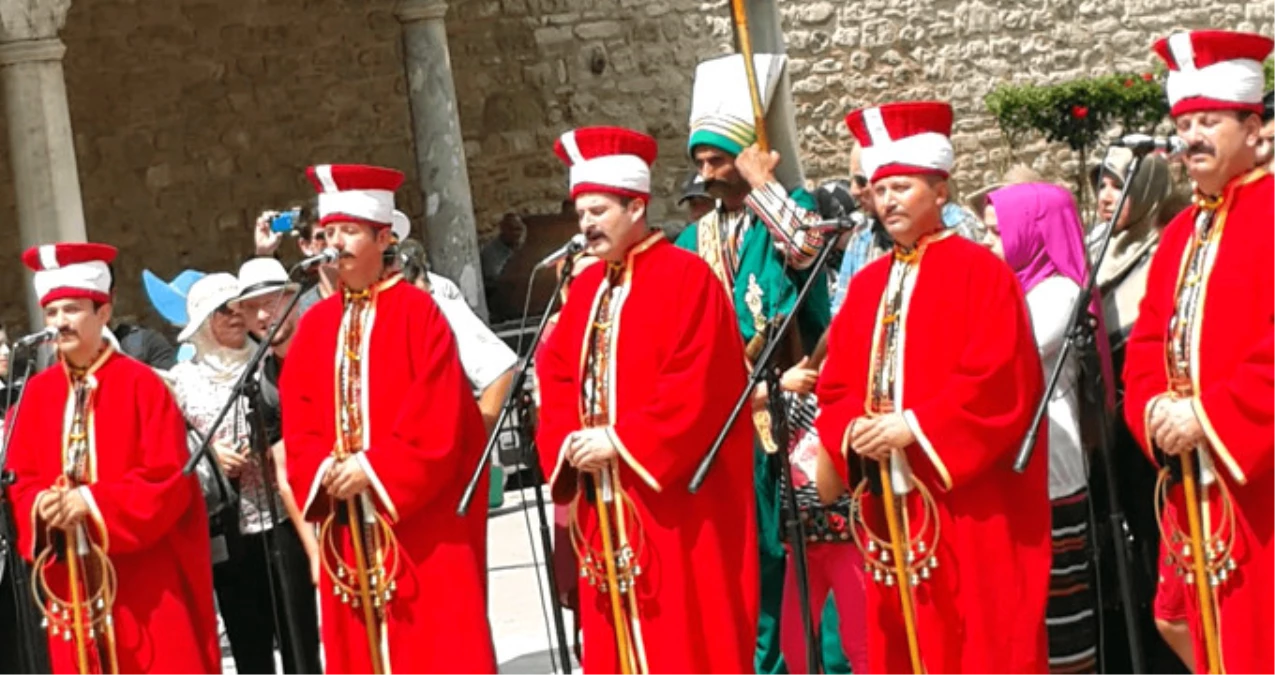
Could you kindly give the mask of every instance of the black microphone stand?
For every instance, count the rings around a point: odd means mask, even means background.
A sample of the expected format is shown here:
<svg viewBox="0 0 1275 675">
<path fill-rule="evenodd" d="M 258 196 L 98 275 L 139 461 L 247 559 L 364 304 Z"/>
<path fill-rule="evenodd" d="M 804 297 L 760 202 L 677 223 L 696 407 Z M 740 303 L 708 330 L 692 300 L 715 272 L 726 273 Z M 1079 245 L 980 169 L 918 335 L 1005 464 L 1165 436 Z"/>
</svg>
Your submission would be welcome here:
<svg viewBox="0 0 1275 675">
<path fill-rule="evenodd" d="M 555 288 L 543 313 L 526 355 L 522 356 L 486 446 L 457 507 L 457 515 L 464 516 L 467 511 L 500 437 L 500 433 L 508 421 L 510 415 L 516 412 L 525 420 L 529 413 L 529 402 L 525 399 L 524 390 L 530 363 L 542 339 L 545 329 L 563 289 L 571 277 L 571 264 L 563 264 Z M 534 444 L 530 444 L 532 455 L 529 464 L 533 471 L 537 509 L 540 520 L 540 534 L 553 610 L 555 629 L 558 640 L 558 651 L 563 674 L 572 672 L 566 637 L 565 621 L 552 565 L 552 542 L 546 519 L 545 503 L 542 490 L 543 478 L 538 459 L 534 453 Z M 525 434 L 528 426 L 524 423 L 520 432 Z"/>
<path fill-rule="evenodd" d="M 270 443 L 266 435 L 265 421 L 259 380 L 250 377 L 243 392 L 249 402 L 251 418 L 250 433 L 252 452 L 256 455 L 260 484 L 265 487 L 267 508 L 273 526 L 263 532 L 262 547 L 278 577 L 278 598 L 282 598 L 283 610 L 281 618 L 276 599 L 276 583 L 273 575 L 268 572 L 268 586 L 274 623 L 282 652 L 285 631 L 294 673 L 305 673 L 308 669 L 303 646 L 301 629 L 293 612 L 295 591 L 292 587 L 291 580 L 278 536 L 278 528 L 293 526 L 287 518 L 280 520 L 276 498 L 277 472 L 270 470 L 272 458 Z M 270 346 L 271 340 L 263 340 L 259 348 Z M 294 297 L 301 295 L 294 292 Z"/>
<path fill-rule="evenodd" d="M 1095 335 L 1085 315 L 1097 284 L 1097 275 L 1115 230 L 1116 223 L 1127 201 L 1130 187 L 1148 150 L 1134 150 L 1133 159 L 1126 171 L 1122 188 L 1102 241 L 1096 261 L 1090 267 L 1088 277 L 1071 309 L 1067 333 L 1047 382 L 1046 388 L 1037 406 L 1033 421 L 1012 466 L 1017 473 L 1024 472 L 1031 459 L 1040 428 L 1064 367 L 1073 349 L 1081 342 L 1106 339 L 1106 335 Z M 1115 479 L 1117 474 L 1106 407 L 1106 397 L 1102 396 L 1100 410 L 1100 439 L 1098 451 L 1107 478 L 1105 482 L 1109 511 L 1109 521 L 1125 627 L 1131 655 L 1131 668 L 1134 673 L 1145 673 L 1145 663 L 1134 595 L 1132 562 L 1127 535 L 1128 529 Z M 1095 575 L 1101 574 L 1099 562 L 1098 546 L 1094 543 Z"/>
<path fill-rule="evenodd" d="M 808 562 L 805 533 L 798 508 L 795 486 L 792 481 L 792 468 L 789 449 L 788 408 L 781 391 L 781 374 L 779 367 L 767 368 L 763 378 L 767 387 L 771 437 L 777 449 L 771 459 L 777 465 L 784 507 L 780 512 L 787 512 L 784 524 L 791 547 L 805 639 L 807 673 L 822 673 L 820 644 L 814 624 L 813 604 L 810 592 Z M 771 333 L 767 342 L 778 342 L 782 333 Z"/>
<path fill-rule="evenodd" d="M 33 358 L 28 358 L 25 363 L 22 388 L 13 407 L 0 449 L 0 544 L 5 560 L 0 562 L 7 569 L 11 579 L 19 645 L 21 653 L 20 662 L 24 671 L 30 673 L 47 673 L 51 671 L 46 642 L 40 629 L 41 618 L 31 596 L 29 570 L 18 549 L 18 538 L 11 499 L 9 493 L 16 480 L 15 474 L 6 468 L 9 448 L 35 362 Z M 11 395 L 13 383 L 13 373 L 10 369 L 6 391 L 6 399 Z"/>
<path fill-rule="evenodd" d="M 552 597 L 555 631 L 558 642 L 558 652 L 562 673 L 569 674 L 572 670 L 566 632 L 563 607 L 553 564 L 553 546 L 543 489 L 544 477 L 539 463 L 538 452 L 535 444 L 531 421 L 532 402 L 530 392 L 525 392 L 515 400 L 518 407 L 520 446 L 525 448 L 526 465 L 531 469 L 537 515 L 539 519 L 539 532 L 541 547 L 544 552 L 549 591 Z"/>
<path fill-rule="evenodd" d="M 789 518 L 786 524 L 790 543 L 793 549 L 793 559 L 803 617 L 808 672 L 817 673 L 821 670 L 819 643 L 813 623 L 812 604 L 809 592 L 809 576 L 804 531 L 797 508 L 795 491 L 791 486 L 791 466 L 788 451 L 787 411 L 780 393 L 778 368 L 770 365 L 779 347 L 815 283 L 826 283 L 821 274 L 840 236 L 830 234 L 811 267 L 790 312 L 770 331 L 763 349 L 756 361 L 748 382 L 714 442 L 698 466 L 688 489 L 693 495 L 701 487 L 717 455 L 733 428 L 738 417 L 751 402 L 754 390 L 762 381 L 766 381 L 771 411 L 771 434 L 776 445 L 782 480 L 788 482 L 786 496 Z M 851 219 L 842 219 L 845 225 L 853 226 Z"/>
<path fill-rule="evenodd" d="M 751 401 L 753 392 L 759 383 L 767 376 L 766 372 L 782 340 L 769 338 L 756 361 L 748 383 L 712 444 L 698 466 L 689 485 L 689 491 L 694 495 L 702 485 L 717 455 L 733 428 L 735 421 Z M 810 273 L 793 304 L 792 311 L 784 317 L 773 337 L 786 335 L 800 308 L 804 303 L 814 283 L 823 281 L 820 274 L 837 243 L 838 236 L 829 236 L 812 265 L 809 269 Z M 846 225 L 851 226 L 852 222 L 848 219 L 843 219 Z"/>
<path fill-rule="evenodd" d="M 544 312 L 525 356 L 521 356 L 511 385 L 502 404 L 501 411 L 481 457 L 464 491 L 456 511 L 457 515 L 462 516 L 466 514 L 475 492 L 498 442 L 500 430 L 504 428 L 512 411 L 515 407 L 515 401 L 525 385 L 530 362 L 541 340 L 549 319 L 563 288 L 571 277 L 569 266 L 564 264 L 553 293 Z"/>
</svg>

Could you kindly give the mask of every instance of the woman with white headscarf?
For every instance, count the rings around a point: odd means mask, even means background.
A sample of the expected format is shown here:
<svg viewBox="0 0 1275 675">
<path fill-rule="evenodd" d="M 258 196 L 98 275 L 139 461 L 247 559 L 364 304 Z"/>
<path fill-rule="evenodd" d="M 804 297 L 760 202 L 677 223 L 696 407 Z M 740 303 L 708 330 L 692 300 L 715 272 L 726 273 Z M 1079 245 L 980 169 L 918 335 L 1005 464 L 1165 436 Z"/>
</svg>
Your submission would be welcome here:
<svg viewBox="0 0 1275 675">
<path fill-rule="evenodd" d="M 238 673 L 274 673 L 274 646 L 276 633 L 286 662 L 291 660 L 285 630 L 276 631 L 270 582 L 271 569 L 263 539 L 274 526 L 268 499 L 278 499 L 263 481 L 263 464 L 251 451 L 247 401 L 240 395 L 216 431 L 211 425 L 231 397 L 235 385 L 252 356 L 255 345 L 248 339 L 246 321 L 229 304 L 239 293 L 237 277 L 226 272 L 207 275 L 191 286 L 187 299 L 189 322 L 178 338 L 194 347 L 194 356 L 170 370 L 174 394 L 192 433 L 188 435 L 192 453 L 211 431 L 213 455 L 238 492 L 236 515 L 213 540 L 214 586 Z M 282 505 L 276 501 L 275 513 L 284 513 Z"/>
</svg>

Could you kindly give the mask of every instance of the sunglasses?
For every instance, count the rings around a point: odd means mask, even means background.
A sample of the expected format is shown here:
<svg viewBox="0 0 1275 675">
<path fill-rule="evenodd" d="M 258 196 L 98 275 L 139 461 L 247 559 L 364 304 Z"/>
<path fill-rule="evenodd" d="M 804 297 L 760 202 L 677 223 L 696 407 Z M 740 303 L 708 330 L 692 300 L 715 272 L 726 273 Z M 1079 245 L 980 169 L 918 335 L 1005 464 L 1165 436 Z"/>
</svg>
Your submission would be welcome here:
<svg viewBox="0 0 1275 675">
<path fill-rule="evenodd" d="M 852 180 L 855 186 L 859 188 L 866 188 L 869 182 L 867 177 L 861 174 L 857 174 L 852 176 Z"/>
<path fill-rule="evenodd" d="M 223 316 L 230 316 L 235 314 L 235 310 L 231 308 L 228 304 L 223 304 L 216 309 L 216 314 Z"/>
</svg>

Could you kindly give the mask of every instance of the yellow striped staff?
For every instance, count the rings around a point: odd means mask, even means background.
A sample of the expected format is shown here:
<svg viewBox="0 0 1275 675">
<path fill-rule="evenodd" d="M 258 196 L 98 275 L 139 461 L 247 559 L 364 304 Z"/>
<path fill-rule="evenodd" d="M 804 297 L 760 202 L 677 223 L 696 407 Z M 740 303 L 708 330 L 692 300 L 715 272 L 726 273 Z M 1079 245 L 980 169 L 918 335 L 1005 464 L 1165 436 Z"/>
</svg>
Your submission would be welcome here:
<svg viewBox="0 0 1275 675">
<path fill-rule="evenodd" d="M 344 603 L 361 610 L 367 639 L 372 672 L 380 675 L 389 672 L 388 655 L 385 651 L 387 609 L 395 591 L 401 550 L 391 524 L 377 511 L 366 493 L 333 504 L 320 529 L 320 562 L 333 584 L 333 592 Z M 344 348 L 339 364 L 339 388 L 337 392 L 337 442 L 332 454 L 337 463 L 354 460 L 353 455 L 363 449 L 364 421 L 361 406 L 362 368 L 360 350 L 365 316 L 371 305 L 371 291 L 359 293 L 347 293 L 346 302 L 355 305 L 347 309 L 350 314 L 344 339 Z M 349 532 L 353 561 L 347 560 L 342 549 L 341 525 Z"/>
<path fill-rule="evenodd" d="M 45 538 L 47 544 L 36 557 L 33 566 L 32 596 L 43 615 L 42 626 L 53 636 L 61 635 L 64 640 L 74 642 L 77 672 L 81 675 L 119 672 L 112 612 L 117 591 L 116 571 L 104 550 L 90 539 L 81 524 L 68 529 L 47 528 Z M 49 574 L 60 556 L 65 565 L 67 597 L 60 596 L 50 583 Z M 64 475 L 59 477 L 57 488 L 62 491 L 73 489 L 74 483 Z"/>
</svg>

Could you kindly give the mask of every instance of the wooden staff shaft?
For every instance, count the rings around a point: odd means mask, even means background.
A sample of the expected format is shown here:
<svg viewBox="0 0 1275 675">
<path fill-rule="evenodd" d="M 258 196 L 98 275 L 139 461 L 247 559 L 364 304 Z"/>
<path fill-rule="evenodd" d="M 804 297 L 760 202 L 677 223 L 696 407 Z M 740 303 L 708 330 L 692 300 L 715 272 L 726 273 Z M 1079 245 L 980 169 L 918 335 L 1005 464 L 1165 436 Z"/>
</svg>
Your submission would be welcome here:
<svg viewBox="0 0 1275 675">
<path fill-rule="evenodd" d="M 1199 500 L 1195 470 L 1195 450 L 1188 450 L 1179 455 L 1182 468 L 1182 481 L 1188 521 L 1192 562 L 1192 571 L 1199 602 L 1203 635 L 1206 649 L 1208 673 L 1222 673 L 1220 652 L 1212 599 L 1212 587 L 1209 582 L 1204 544 L 1204 525 L 1201 521 L 1201 504 Z"/>
<path fill-rule="evenodd" d="M 894 563 L 894 569 L 901 605 L 912 671 L 916 675 L 923 673 L 915 622 L 912 592 L 905 554 L 905 550 L 909 545 L 909 533 L 899 519 L 891 480 L 890 469 L 891 459 L 878 462 L 883 500 Z"/>
<path fill-rule="evenodd" d="M 737 44 L 740 53 L 743 57 L 744 64 L 755 121 L 756 143 L 763 152 L 770 152 L 770 145 L 765 124 L 765 113 L 762 103 L 756 72 L 745 4 L 745 0 L 731 0 L 731 6 Z"/>
<path fill-rule="evenodd" d="M 91 672 L 88 659 L 87 642 L 85 631 L 83 602 L 81 597 L 79 564 L 80 560 L 77 548 L 78 541 L 77 532 L 72 529 L 64 531 L 66 562 L 68 573 L 71 610 L 72 629 L 75 646 L 78 672 L 85 675 Z"/>
<path fill-rule="evenodd" d="M 595 504 L 598 515 L 608 587 L 612 611 L 614 631 L 616 636 L 621 675 L 630 675 L 634 672 L 630 658 L 630 646 L 627 625 L 624 614 L 624 608 L 619 594 L 618 577 L 616 569 L 615 552 L 611 538 L 610 519 L 607 509 L 608 507 L 603 497 L 603 483 L 607 480 L 604 469 L 595 485 Z"/>
<path fill-rule="evenodd" d="M 362 606 L 373 672 L 379 675 L 387 673 L 382 659 L 379 621 L 372 603 L 367 565 L 367 559 L 364 555 L 364 549 L 362 535 L 362 509 L 357 506 L 358 497 L 346 500 L 349 528 L 356 561 L 356 572 L 360 602 Z"/>
</svg>

